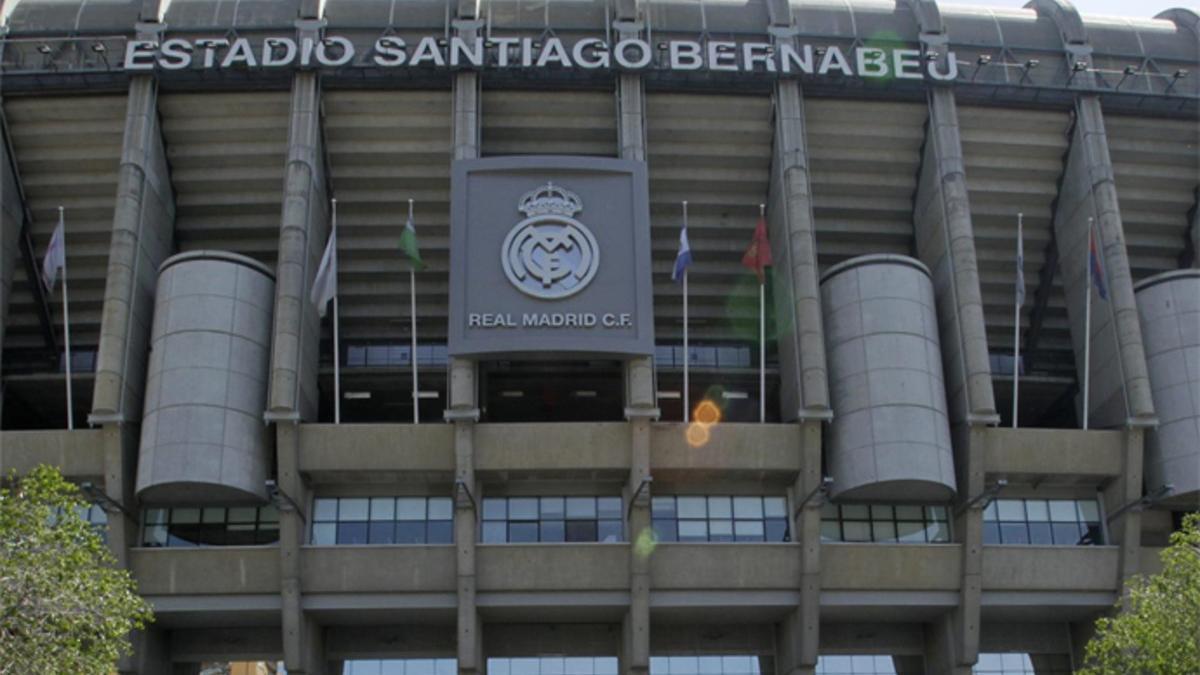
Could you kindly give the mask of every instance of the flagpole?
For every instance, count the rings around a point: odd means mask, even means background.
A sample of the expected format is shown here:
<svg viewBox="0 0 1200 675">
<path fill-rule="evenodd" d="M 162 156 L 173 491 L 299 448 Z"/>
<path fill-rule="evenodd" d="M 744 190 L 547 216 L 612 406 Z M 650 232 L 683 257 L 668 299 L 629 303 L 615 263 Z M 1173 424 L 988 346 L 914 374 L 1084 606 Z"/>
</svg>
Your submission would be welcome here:
<svg viewBox="0 0 1200 675">
<path fill-rule="evenodd" d="M 760 372 L 759 383 L 760 423 L 765 423 L 765 410 L 766 406 L 765 395 L 765 301 L 765 275 L 760 278 L 759 316 L 760 322 L 759 340 Z M 765 204 L 760 204 L 760 217 L 765 219 Z"/>
<path fill-rule="evenodd" d="M 70 329 L 69 307 L 68 275 L 65 248 L 65 228 L 64 207 L 59 206 L 59 223 L 62 233 L 61 245 L 62 249 L 62 260 L 63 292 L 62 296 L 65 358 L 66 398 L 66 404 L 67 426 L 68 430 L 74 430 L 73 407 L 73 394 Z"/>
<path fill-rule="evenodd" d="M 410 357 L 412 377 L 413 423 L 419 425 L 419 396 L 418 373 L 417 344 L 417 324 L 415 282 L 415 265 L 410 261 L 409 267 L 410 293 L 411 348 Z M 409 211 L 408 216 L 410 224 L 413 220 L 414 200 L 409 198 L 408 203 Z"/>
<path fill-rule="evenodd" d="M 683 289 L 683 389 L 682 395 L 683 423 L 689 422 L 690 410 L 689 372 L 690 358 L 689 336 L 688 271 L 685 266 L 682 279 Z M 686 233 L 688 220 L 687 203 L 686 199 L 682 202 L 683 218 L 683 227 Z"/>
<path fill-rule="evenodd" d="M 1093 218 L 1088 217 L 1088 236 L 1085 248 L 1085 317 L 1083 390 L 1082 413 L 1082 429 L 1087 430 L 1089 423 L 1090 363 L 1090 325 L 1092 284 L 1091 261 L 1091 252 L 1093 232 Z"/>
<path fill-rule="evenodd" d="M 333 329 L 334 371 L 334 424 L 340 424 L 341 397 L 340 392 L 340 346 L 339 323 L 339 304 L 338 299 L 339 291 L 335 290 L 332 300 L 333 300 Z M 337 206 L 337 198 L 331 198 L 332 234 L 335 243 L 333 252 L 335 280 L 335 289 L 336 285 L 337 265 L 336 267 L 337 252 L 336 248 L 337 220 L 336 212 Z"/>
<path fill-rule="evenodd" d="M 1020 322 L 1021 300 L 1023 300 L 1024 288 L 1023 270 L 1018 269 L 1019 280 L 1021 284 L 1021 288 L 1017 290 L 1017 296 L 1014 309 L 1014 349 L 1013 372 L 1012 421 L 1012 428 L 1018 428 L 1018 412 L 1020 361 Z M 1023 262 L 1023 213 L 1018 213 L 1017 261 L 1020 266 Z"/>
</svg>

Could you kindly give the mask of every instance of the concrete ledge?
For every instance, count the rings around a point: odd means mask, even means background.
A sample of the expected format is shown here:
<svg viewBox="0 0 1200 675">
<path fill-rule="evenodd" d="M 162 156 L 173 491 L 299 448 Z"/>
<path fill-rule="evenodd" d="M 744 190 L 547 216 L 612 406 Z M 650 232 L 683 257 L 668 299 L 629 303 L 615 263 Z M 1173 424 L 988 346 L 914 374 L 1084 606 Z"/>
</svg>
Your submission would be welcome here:
<svg viewBox="0 0 1200 675">
<path fill-rule="evenodd" d="M 800 553 L 798 544 L 774 543 L 663 543 L 654 548 L 650 562 L 652 588 L 656 591 L 689 590 L 795 590 L 800 583 Z"/>
<path fill-rule="evenodd" d="M 990 545 L 983 548 L 983 585 L 984 591 L 1102 591 L 1111 592 L 1118 589 L 1118 571 L 1119 549 L 1114 546 L 1076 546 Z"/>
<path fill-rule="evenodd" d="M 477 586 L 479 591 L 589 591 L 612 590 L 629 591 L 629 544 L 604 544 L 600 543 L 572 544 L 555 543 L 551 544 L 481 544 L 476 547 L 477 565 Z M 453 572 L 453 560 L 449 566 Z"/>
<path fill-rule="evenodd" d="M 0 475 L 6 475 L 13 470 L 22 475 L 27 473 L 40 464 L 56 466 L 64 476 L 72 480 L 102 480 L 104 473 L 104 452 L 103 431 L 99 429 L 72 430 L 0 431 Z"/>
<path fill-rule="evenodd" d="M 702 471 L 739 472 L 760 475 L 766 473 L 794 474 L 800 470 L 802 428 L 796 424 L 720 423 L 706 428 L 708 436 L 705 442 L 693 446 L 687 437 L 688 426 L 681 423 L 660 423 L 653 426 L 651 440 L 651 467 L 653 472 Z"/>
<path fill-rule="evenodd" d="M 340 425 L 316 424 L 300 425 L 299 441 L 300 449 L 300 470 L 319 479 L 321 473 L 331 473 L 397 471 L 426 471 L 454 473 L 453 426 L 445 424 L 344 424 Z"/>
<path fill-rule="evenodd" d="M 1124 437 L 1123 431 L 1050 429 L 1021 429 L 987 428 L 985 438 L 985 471 L 988 475 L 1005 476 L 1012 480 L 1021 481 L 1052 476 L 1069 477 L 1072 483 L 1088 482 L 1099 483 L 1121 474 Z"/>
<path fill-rule="evenodd" d="M 130 567 L 137 582 L 139 593 L 146 596 L 214 595 L 247 594 L 277 594 L 280 590 L 279 569 L 279 548 L 274 546 L 238 546 L 234 547 L 168 548 L 135 548 L 130 551 Z"/>
<path fill-rule="evenodd" d="M 629 471 L 631 438 L 629 424 L 622 422 L 602 423 L 536 423 L 480 424 L 475 427 L 476 471 L 482 474 L 494 472 L 535 472 L 557 474 L 608 472 L 623 474 Z"/>
<path fill-rule="evenodd" d="M 301 588 L 304 593 L 357 593 L 380 592 L 392 593 L 419 592 L 423 593 L 454 592 L 456 588 L 456 576 L 455 547 L 451 545 L 404 545 L 400 546 L 306 546 L 301 549 L 300 556 L 302 581 Z"/>
<path fill-rule="evenodd" d="M 951 591 L 958 590 L 961 572 L 961 546 L 957 544 L 929 544 L 823 543 L 821 549 L 822 590 L 935 591 Z"/>
</svg>

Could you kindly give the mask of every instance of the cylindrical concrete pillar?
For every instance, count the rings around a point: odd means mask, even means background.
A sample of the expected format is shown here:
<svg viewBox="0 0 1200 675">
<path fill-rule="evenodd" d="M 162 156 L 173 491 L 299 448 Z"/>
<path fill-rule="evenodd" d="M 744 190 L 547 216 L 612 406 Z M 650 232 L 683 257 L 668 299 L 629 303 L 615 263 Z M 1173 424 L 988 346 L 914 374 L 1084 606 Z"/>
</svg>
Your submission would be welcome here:
<svg viewBox="0 0 1200 675">
<path fill-rule="evenodd" d="M 1134 287 L 1143 337 L 1153 401 L 1160 425 L 1147 436 L 1144 472 L 1146 488 L 1154 490 L 1165 484 L 1174 484 L 1171 500 L 1194 504 L 1200 489 L 1200 268 L 1167 272 L 1141 281 Z"/>
<path fill-rule="evenodd" d="M 266 400 L 275 278 L 264 265 L 243 256 L 219 251 L 199 251 L 172 256 L 160 266 L 154 314 L 136 488 L 141 501 L 160 504 L 181 503 L 197 504 L 260 501 L 265 499 L 264 481 L 270 476 L 271 455 L 263 415 Z"/>
<path fill-rule="evenodd" d="M 822 277 L 821 287 L 834 415 L 827 452 L 834 497 L 875 500 L 943 501 L 955 494 L 955 479 L 933 287 L 928 269 L 916 259 L 893 255 L 871 255 L 855 258 L 830 268 Z"/>
</svg>

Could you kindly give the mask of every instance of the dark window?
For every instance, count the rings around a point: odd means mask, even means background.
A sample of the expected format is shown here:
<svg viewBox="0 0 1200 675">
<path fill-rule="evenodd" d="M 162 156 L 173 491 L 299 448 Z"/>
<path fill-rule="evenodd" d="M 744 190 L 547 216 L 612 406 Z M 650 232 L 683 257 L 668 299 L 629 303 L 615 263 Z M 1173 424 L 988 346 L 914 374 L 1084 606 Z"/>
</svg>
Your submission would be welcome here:
<svg viewBox="0 0 1200 675">
<path fill-rule="evenodd" d="M 997 499 L 988 505 L 984 513 L 984 543 L 991 544 L 1080 545 L 1094 545 L 1103 544 L 1098 502 L 1094 500 Z"/>
<path fill-rule="evenodd" d="M 485 543 L 580 542 L 622 542 L 622 501 L 620 497 L 578 497 L 546 496 L 532 497 L 484 498 L 483 503 L 483 518 L 481 541 Z"/>
<path fill-rule="evenodd" d="M 314 498 L 311 543 L 317 545 L 348 544 L 448 544 L 453 542 L 453 504 L 449 497 L 388 497 L 368 497 Z"/>
<path fill-rule="evenodd" d="M 822 508 L 821 540 L 835 542 L 924 543 L 948 542 L 950 538 L 947 509 L 943 506 L 921 505 L 841 504 L 827 503 Z"/>
<path fill-rule="evenodd" d="M 272 544 L 279 540 L 279 516 L 274 505 L 261 507 L 190 507 L 150 508 L 143 511 L 141 546 L 150 547 L 234 546 Z"/>
<path fill-rule="evenodd" d="M 652 525 L 658 541 L 701 542 L 790 542 L 786 501 L 782 496 L 688 496 L 656 496 L 651 499 Z"/>
</svg>

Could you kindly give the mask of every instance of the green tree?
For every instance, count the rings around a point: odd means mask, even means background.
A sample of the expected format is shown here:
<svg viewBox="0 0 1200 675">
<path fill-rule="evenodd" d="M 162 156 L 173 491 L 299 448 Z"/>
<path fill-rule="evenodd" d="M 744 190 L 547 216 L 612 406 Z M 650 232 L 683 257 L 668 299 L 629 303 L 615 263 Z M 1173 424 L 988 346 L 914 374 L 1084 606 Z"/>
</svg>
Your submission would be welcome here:
<svg viewBox="0 0 1200 675">
<path fill-rule="evenodd" d="M 1171 546 L 1162 552 L 1163 571 L 1149 577 L 1136 577 L 1127 584 L 1127 598 L 1117 606 L 1124 608 L 1117 615 L 1099 619 L 1096 624 L 1096 634 L 1086 647 L 1084 675 L 1194 675 L 1200 672 L 1200 513 L 1191 513 L 1184 518 L 1183 527 L 1171 535 Z"/>
<path fill-rule="evenodd" d="M 153 619 L 148 604 L 136 593 L 136 585 L 128 572 L 115 566 L 115 560 L 95 528 L 79 515 L 84 503 L 77 489 L 52 468 L 42 465 L 21 479 L 12 474 L 7 487 L 0 487 L 0 674 L 43 675 L 109 675 L 120 655 L 129 651 L 128 633 L 143 626 Z"/>
</svg>

